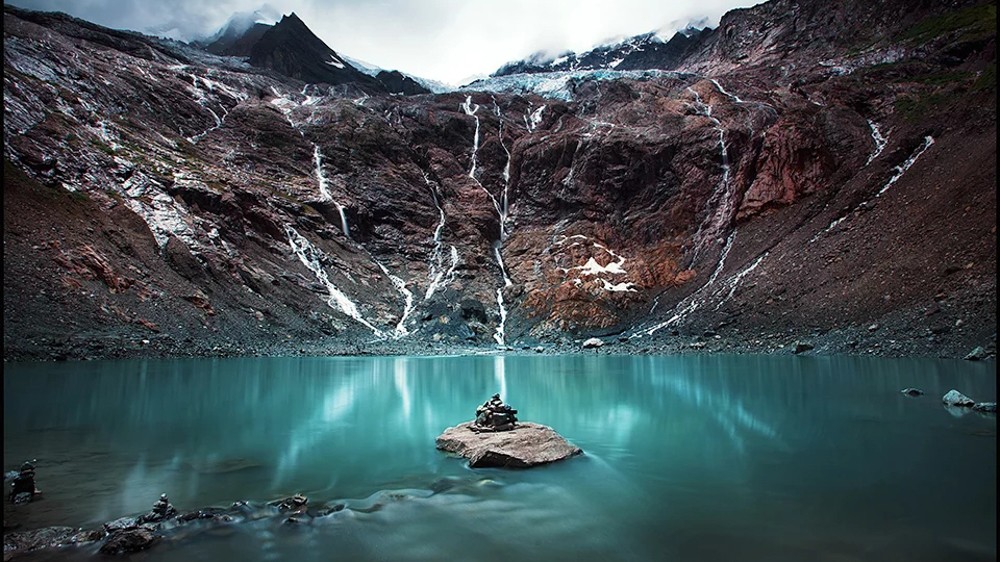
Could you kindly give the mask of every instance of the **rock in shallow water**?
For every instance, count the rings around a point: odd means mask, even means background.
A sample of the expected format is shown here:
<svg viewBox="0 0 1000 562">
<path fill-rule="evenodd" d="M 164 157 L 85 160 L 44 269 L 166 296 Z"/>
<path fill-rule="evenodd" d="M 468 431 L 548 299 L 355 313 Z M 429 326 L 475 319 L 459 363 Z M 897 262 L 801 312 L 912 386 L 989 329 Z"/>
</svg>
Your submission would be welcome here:
<svg viewBox="0 0 1000 562">
<path fill-rule="evenodd" d="M 118 531 L 110 535 L 104 545 L 101 546 L 100 551 L 103 554 L 123 554 L 141 551 L 147 549 L 160 538 L 151 529 L 139 526 Z"/>
<path fill-rule="evenodd" d="M 500 432 L 477 432 L 473 422 L 468 422 L 446 429 L 436 440 L 437 449 L 458 454 L 469 459 L 469 466 L 473 468 L 498 467 L 511 468 L 528 468 L 565 459 L 582 453 L 581 449 L 570 443 L 552 429 L 546 426 L 529 422 L 519 422 L 513 430 Z"/>
<path fill-rule="evenodd" d="M 956 390 L 952 389 L 942 397 L 942 403 L 953 406 L 968 407 L 972 407 L 975 403 L 972 399 L 968 397 Z"/>
</svg>

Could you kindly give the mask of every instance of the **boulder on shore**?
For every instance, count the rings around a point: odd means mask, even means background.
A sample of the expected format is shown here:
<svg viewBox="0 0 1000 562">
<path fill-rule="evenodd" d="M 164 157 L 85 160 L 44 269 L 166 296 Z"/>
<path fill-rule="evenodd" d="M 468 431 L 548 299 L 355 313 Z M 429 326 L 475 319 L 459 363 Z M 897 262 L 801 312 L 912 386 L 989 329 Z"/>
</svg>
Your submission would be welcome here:
<svg viewBox="0 0 1000 562">
<path fill-rule="evenodd" d="M 469 459 L 469 466 L 473 468 L 498 467 L 509 468 L 528 468 L 565 459 L 582 453 L 581 449 L 570 443 L 552 429 L 546 426 L 529 422 L 518 422 L 512 430 L 499 432 L 481 432 L 476 430 L 474 422 L 466 422 L 447 429 L 435 440 L 438 449 L 457 454 Z"/>
</svg>

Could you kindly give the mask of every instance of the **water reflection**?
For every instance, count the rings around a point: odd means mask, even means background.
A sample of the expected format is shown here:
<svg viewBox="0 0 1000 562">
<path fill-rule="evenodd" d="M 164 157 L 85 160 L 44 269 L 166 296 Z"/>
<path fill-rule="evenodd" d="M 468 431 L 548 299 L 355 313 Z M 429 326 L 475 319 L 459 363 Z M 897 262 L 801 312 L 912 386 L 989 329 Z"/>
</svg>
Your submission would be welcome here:
<svg viewBox="0 0 1000 562">
<path fill-rule="evenodd" d="M 46 501 L 33 506 L 34 523 L 88 525 L 148 509 L 163 491 L 181 509 L 228 504 L 237 499 L 267 500 L 301 491 L 317 502 L 350 498 L 359 506 L 387 490 L 423 490 L 443 479 L 469 479 L 470 470 L 434 449 L 434 438 L 444 428 L 472 418 L 476 406 L 497 391 L 519 411 L 519 418 L 552 426 L 585 450 L 586 456 L 536 472 L 477 472 L 500 484 L 430 497 L 348 517 L 356 533 L 353 548 L 327 536 L 320 545 L 327 550 L 338 544 L 366 559 L 375 539 L 364 531 L 372 523 L 410 529 L 385 542 L 417 552 L 426 544 L 426 559 L 440 559 L 444 548 L 432 538 L 448 527 L 468 544 L 489 543 L 483 527 L 550 542 L 559 537 L 621 560 L 615 545 L 634 545 L 635 560 L 673 551 L 676 559 L 726 559 L 692 556 L 701 537 L 714 542 L 764 541 L 749 545 L 771 553 L 769 540 L 810 544 L 893 525 L 892 532 L 908 538 L 946 531 L 981 544 L 995 538 L 995 418 L 948 415 L 935 397 L 954 387 L 979 400 L 995 400 L 995 366 L 962 362 L 782 357 L 626 357 L 584 355 L 557 357 L 527 356 L 245 359 L 7 365 L 4 374 L 5 470 L 36 457 Z M 298 551 L 272 529 L 257 529 L 254 547 L 288 556 Z M 905 399 L 898 390 L 913 385 L 928 391 L 923 399 Z M 787 529 L 803 529 L 803 536 L 788 537 Z M 589 554 L 583 547 L 566 551 L 578 556 Z"/>
</svg>

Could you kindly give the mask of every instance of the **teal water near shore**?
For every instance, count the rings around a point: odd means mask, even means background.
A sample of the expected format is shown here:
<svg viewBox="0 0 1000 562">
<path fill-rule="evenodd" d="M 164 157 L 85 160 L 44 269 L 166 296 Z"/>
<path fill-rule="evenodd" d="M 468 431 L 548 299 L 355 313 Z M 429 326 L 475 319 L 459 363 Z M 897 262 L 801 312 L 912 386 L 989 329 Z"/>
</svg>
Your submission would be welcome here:
<svg viewBox="0 0 1000 562">
<path fill-rule="evenodd" d="M 344 503 L 348 509 L 292 527 L 275 517 L 197 532 L 175 532 L 142 556 L 143 560 L 538 560 L 996 560 L 996 418 L 971 412 L 945 410 L 939 398 L 953 387 L 981 402 L 996 400 L 996 363 L 850 357 L 748 356 L 486 356 L 446 357 L 268 358 L 5 364 L 4 371 L 4 470 L 35 457 L 44 500 L 5 510 L 5 518 L 31 528 L 57 524 L 92 528 L 117 517 L 148 511 L 162 492 L 181 512 L 243 500 L 263 502 L 302 492 L 313 505 Z M 583 456 L 528 471 L 476 470 L 434 448 L 434 438 L 447 427 L 472 418 L 476 407 L 497 391 L 520 412 L 520 419 L 550 425 L 586 452 Z M 40 560 L 90 558 L 96 546 L 31 555 Z M 927 395 L 909 399 L 898 392 L 905 387 L 921 387 Z"/>
</svg>

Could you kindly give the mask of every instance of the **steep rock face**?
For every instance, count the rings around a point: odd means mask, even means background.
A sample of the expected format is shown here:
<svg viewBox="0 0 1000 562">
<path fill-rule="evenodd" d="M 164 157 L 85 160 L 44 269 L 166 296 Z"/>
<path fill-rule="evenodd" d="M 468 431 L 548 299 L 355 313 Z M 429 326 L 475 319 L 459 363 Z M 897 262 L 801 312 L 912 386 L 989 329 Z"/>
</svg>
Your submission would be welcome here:
<svg viewBox="0 0 1000 562">
<path fill-rule="evenodd" d="M 344 60 L 312 32 L 294 13 L 283 17 L 280 22 L 266 30 L 252 46 L 249 53 L 249 63 L 254 66 L 273 70 L 285 76 L 309 83 L 321 83 L 336 85 L 350 83 L 381 91 L 380 83 L 360 72 Z"/>
<path fill-rule="evenodd" d="M 934 353 L 964 353 L 995 330 L 995 81 L 995 48 L 967 25 L 935 36 L 902 29 L 911 57 L 878 66 L 868 54 L 842 52 L 833 67 L 811 51 L 771 45 L 798 66 L 783 76 L 768 64 L 736 66 L 712 76 L 687 73 L 632 80 L 580 79 L 569 102 L 526 95 L 462 92 L 409 98 L 381 95 L 349 82 L 335 87 L 303 82 L 146 37 L 104 30 L 77 20 L 5 8 L 5 350 L 9 357 L 95 356 L 140 353 L 285 351 L 305 347 L 319 352 L 430 344 L 525 345 L 571 337 L 618 334 L 647 349 L 708 330 L 767 349 L 799 334 L 873 333 Z M 704 68 L 730 68 L 727 55 L 705 60 Z M 734 24 L 732 41 L 756 28 Z"/>
</svg>

